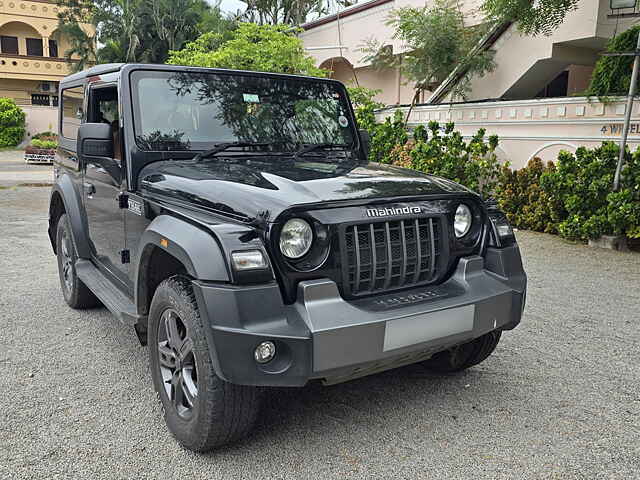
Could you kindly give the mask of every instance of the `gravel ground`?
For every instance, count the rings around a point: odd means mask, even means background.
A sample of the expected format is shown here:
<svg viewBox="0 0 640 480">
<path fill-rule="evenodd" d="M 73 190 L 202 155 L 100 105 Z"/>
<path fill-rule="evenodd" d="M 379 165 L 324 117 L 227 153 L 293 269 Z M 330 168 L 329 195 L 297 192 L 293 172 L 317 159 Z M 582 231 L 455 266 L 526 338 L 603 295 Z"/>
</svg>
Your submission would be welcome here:
<svg viewBox="0 0 640 480">
<path fill-rule="evenodd" d="M 492 478 L 547 479 L 640 478 L 640 396 L 638 392 L 640 348 L 639 314 L 640 255 L 595 250 L 547 235 L 519 232 L 530 285 L 526 315 L 518 329 L 506 333 L 495 354 L 479 366 L 459 375 L 432 376 L 416 365 L 331 387 L 271 390 L 254 433 L 247 440 L 203 456 L 180 449 L 166 430 L 151 385 L 146 349 L 139 346 L 132 331 L 120 327 L 104 309 L 73 311 L 66 306 L 59 290 L 55 261 L 45 235 L 48 188 L 16 188 L 0 190 L 0 286 L 0 392 L 0 479 L 62 478 L 66 479 L 133 478 L 252 479 L 265 478 L 336 479 L 351 478 Z"/>
<path fill-rule="evenodd" d="M 13 187 L 19 185 L 35 185 L 50 184 L 52 181 L 52 166 L 47 164 L 26 164 L 24 160 L 24 150 L 0 150 L 0 190 L 9 187 Z"/>
</svg>

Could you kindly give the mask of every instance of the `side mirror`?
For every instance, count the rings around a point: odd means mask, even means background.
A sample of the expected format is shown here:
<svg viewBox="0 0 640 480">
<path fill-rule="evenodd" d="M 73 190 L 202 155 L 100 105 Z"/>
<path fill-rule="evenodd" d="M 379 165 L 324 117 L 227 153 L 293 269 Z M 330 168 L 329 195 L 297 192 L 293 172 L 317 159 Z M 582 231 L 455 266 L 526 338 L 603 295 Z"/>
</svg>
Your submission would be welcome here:
<svg viewBox="0 0 640 480">
<path fill-rule="evenodd" d="M 370 147 L 370 136 L 367 130 L 361 129 L 359 131 L 361 148 L 365 159 L 369 159 Z"/>
<path fill-rule="evenodd" d="M 114 146 L 112 130 L 110 124 L 100 123 L 83 123 L 78 130 L 77 145 L 77 156 L 82 162 L 99 161 L 114 158 Z"/>
</svg>

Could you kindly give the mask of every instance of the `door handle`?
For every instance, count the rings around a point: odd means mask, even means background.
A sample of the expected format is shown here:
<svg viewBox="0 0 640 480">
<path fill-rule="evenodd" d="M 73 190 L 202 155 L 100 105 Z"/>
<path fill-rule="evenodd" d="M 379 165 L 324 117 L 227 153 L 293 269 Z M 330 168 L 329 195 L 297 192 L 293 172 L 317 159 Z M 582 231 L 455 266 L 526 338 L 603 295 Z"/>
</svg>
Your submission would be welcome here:
<svg viewBox="0 0 640 480">
<path fill-rule="evenodd" d="M 88 183 L 85 182 L 83 185 L 84 190 L 86 195 L 90 197 L 97 192 L 94 184 Z"/>
</svg>

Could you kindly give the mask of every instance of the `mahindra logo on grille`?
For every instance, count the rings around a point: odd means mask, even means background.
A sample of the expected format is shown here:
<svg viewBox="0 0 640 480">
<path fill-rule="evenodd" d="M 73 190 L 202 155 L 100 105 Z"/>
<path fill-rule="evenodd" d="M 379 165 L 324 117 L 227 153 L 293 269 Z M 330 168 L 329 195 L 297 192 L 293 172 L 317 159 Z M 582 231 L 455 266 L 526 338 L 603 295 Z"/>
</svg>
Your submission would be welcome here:
<svg viewBox="0 0 640 480">
<path fill-rule="evenodd" d="M 421 207 L 413 206 L 406 206 L 404 207 L 397 207 L 375 208 L 367 208 L 366 213 L 367 217 L 379 217 L 390 216 L 405 215 L 418 214 L 422 213 Z"/>
</svg>

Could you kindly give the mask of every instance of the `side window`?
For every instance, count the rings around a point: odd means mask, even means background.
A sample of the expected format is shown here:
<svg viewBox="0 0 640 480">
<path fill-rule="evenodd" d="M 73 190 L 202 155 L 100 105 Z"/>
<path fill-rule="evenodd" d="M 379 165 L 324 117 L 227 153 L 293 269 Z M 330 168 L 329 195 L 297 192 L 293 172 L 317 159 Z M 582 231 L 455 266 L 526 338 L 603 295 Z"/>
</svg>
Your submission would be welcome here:
<svg viewBox="0 0 640 480">
<path fill-rule="evenodd" d="M 88 121 L 96 123 L 105 123 L 112 124 L 119 120 L 118 105 L 118 95 L 117 88 L 113 87 L 102 87 L 92 89 L 89 96 L 90 100 L 90 103 L 88 115 Z"/>
<path fill-rule="evenodd" d="M 84 91 L 84 87 L 82 86 L 62 90 L 62 136 L 68 139 L 75 140 L 77 139 L 77 133 L 84 115 L 83 109 Z"/>
<path fill-rule="evenodd" d="M 89 94 L 89 102 L 87 118 L 89 122 L 96 123 L 104 123 L 110 125 L 112 131 L 114 146 L 114 159 L 121 160 L 122 145 L 120 136 L 118 90 L 115 86 L 92 88 Z"/>
</svg>

